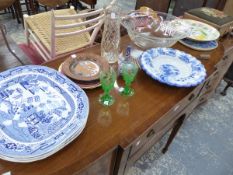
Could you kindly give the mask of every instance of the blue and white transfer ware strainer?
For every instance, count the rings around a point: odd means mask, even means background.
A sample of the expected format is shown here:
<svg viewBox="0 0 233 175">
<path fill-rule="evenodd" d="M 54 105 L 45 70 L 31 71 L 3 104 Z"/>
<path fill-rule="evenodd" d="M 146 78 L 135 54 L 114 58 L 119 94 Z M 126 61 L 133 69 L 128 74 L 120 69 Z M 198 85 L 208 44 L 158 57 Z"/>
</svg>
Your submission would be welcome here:
<svg viewBox="0 0 233 175">
<path fill-rule="evenodd" d="M 171 86 L 182 87 L 190 87 L 195 86 L 201 83 L 205 80 L 206 75 L 206 71 L 204 66 L 201 63 L 201 62 L 191 55 L 181 51 L 175 49 L 169 48 L 154 48 L 146 51 L 141 55 L 140 59 L 140 63 L 143 70 L 150 76 L 154 79 Z"/>
</svg>

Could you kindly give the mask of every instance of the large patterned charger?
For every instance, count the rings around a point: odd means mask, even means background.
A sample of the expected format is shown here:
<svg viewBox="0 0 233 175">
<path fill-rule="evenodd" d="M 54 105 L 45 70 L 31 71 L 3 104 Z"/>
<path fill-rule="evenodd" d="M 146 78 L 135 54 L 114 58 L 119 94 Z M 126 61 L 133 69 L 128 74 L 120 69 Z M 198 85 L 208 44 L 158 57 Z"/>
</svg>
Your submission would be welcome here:
<svg viewBox="0 0 233 175">
<path fill-rule="evenodd" d="M 150 76 L 154 79 L 166 84 L 173 86 L 180 87 L 190 87 L 195 86 L 203 82 L 206 76 L 206 71 L 204 67 L 199 60 L 198 60 L 194 57 L 184 52 L 175 49 L 169 48 L 154 48 L 144 52 L 140 58 L 140 63 L 143 70 Z"/>
<path fill-rule="evenodd" d="M 18 162 L 29 162 L 39 160 L 45 158 L 58 151 L 73 140 L 81 133 L 85 126 L 88 117 L 89 109 L 89 103 L 88 98 L 85 93 L 80 87 L 58 72 L 49 68 L 41 66 L 23 66 L 11 69 L 4 72 L 0 73 L 0 158 L 11 161 Z"/>
</svg>

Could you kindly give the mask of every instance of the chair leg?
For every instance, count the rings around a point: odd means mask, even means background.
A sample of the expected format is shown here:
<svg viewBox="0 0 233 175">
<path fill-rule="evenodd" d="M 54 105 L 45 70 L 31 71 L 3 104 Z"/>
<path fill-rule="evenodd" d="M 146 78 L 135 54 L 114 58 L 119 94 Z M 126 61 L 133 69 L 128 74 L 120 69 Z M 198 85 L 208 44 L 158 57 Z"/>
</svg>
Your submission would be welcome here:
<svg viewBox="0 0 233 175">
<path fill-rule="evenodd" d="M 91 9 L 95 9 L 95 4 L 91 4 Z"/>
<path fill-rule="evenodd" d="M 40 9 L 40 6 L 38 1 L 36 0 L 34 1 L 35 9 L 35 13 L 39 13 Z"/>
<path fill-rule="evenodd" d="M 75 7 L 76 5 L 78 9 L 79 6 L 79 9 L 83 10 L 88 8 L 82 4 L 79 0 L 76 0 L 75 3 Z"/>
<path fill-rule="evenodd" d="M 227 92 L 226 94 L 228 88 L 231 86 L 233 86 L 233 83 L 231 82 L 227 82 L 227 84 L 224 89 L 220 94 L 223 96 L 226 96 Z"/>
<path fill-rule="evenodd" d="M 15 14 L 18 24 L 22 23 L 21 22 L 19 16 L 18 10 L 16 8 L 14 4 L 14 10 Z"/>
<path fill-rule="evenodd" d="M 0 29 L 4 40 L 8 49 L 13 56 L 15 56 L 15 58 L 19 61 L 21 65 L 25 65 L 24 64 L 20 59 L 10 47 L 8 41 L 6 37 L 6 29 L 4 25 L 0 24 Z"/>
<path fill-rule="evenodd" d="M 20 0 L 16 0 L 14 4 L 13 4 L 15 11 L 18 23 L 21 23 L 21 19 L 23 22 L 23 16 L 21 7 L 20 2 Z"/>
<path fill-rule="evenodd" d="M 29 0 L 29 6 L 32 13 L 32 14 L 36 14 L 36 9 L 34 0 Z"/>
<path fill-rule="evenodd" d="M 29 4 L 28 0 L 25 0 L 25 3 L 28 16 L 29 15 L 31 15 L 30 11 Z"/>
<path fill-rule="evenodd" d="M 28 30 L 28 26 L 26 22 L 26 18 L 29 16 L 26 14 L 24 14 L 24 28 L 26 39 L 27 44 L 30 48 L 30 38 L 29 40 L 30 34 Z"/>
<path fill-rule="evenodd" d="M 78 0 L 70 0 L 68 5 L 70 6 L 68 7 L 73 6 L 75 7 L 75 10 L 77 10 L 78 2 Z"/>
<path fill-rule="evenodd" d="M 184 121 L 185 117 L 185 115 L 182 116 L 177 120 L 175 125 L 174 128 L 173 128 L 171 133 L 166 144 L 162 150 L 162 153 L 165 154 L 167 152 L 168 148 L 172 142 L 178 132 Z"/>
<path fill-rule="evenodd" d="M 15 19 L 16 18 L 14 10 L 15 9 L 11 6 L 9 9 L 12 14 L 13 19 Z"/>
</svg>

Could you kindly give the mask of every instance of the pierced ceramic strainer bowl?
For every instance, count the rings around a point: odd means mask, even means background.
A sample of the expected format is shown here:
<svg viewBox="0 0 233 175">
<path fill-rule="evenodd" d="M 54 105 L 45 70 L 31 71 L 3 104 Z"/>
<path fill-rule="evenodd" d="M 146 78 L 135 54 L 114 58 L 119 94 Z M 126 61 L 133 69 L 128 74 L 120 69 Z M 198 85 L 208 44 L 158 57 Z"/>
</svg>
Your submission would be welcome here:
<svg viewBox="0 0 233 175">
<path fill-rule="evenodd" d="M 137 11 L 133 11 L 128 14 L 122 17 L 122 25 L 126 28 L 129 35 L 132 41 L 138 46 L 145 49 L 159 47 L 170 47 L 174 45 L 177 41 L 184 38 L 188 36 L 191 31 L 190 30 L 189 26 L 187 25 L 180 26 L 181 24 L 180 22 L 176 22 L 180 20 L 180 19 L 172 15 L 166 13 L 150 11 L 145 12 Z"/>
</svg>

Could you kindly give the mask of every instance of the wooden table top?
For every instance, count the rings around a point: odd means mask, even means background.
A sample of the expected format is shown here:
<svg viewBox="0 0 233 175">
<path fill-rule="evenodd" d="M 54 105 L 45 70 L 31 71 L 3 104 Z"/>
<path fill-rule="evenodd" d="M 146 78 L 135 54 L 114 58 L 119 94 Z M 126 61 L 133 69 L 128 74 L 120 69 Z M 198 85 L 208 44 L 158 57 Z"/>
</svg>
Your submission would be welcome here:
<svg viewBox="0 0 233 175">
<path fill-rule="evenodd" d="M 85 90 L 90 102 L 90 112 L 86 126 L 81 135 L 63 149 L 51 156 L 43 160 L 27 164 L 13 163 L 1 160 L 0 163 L 0 173 L 10 171 L 14 174 L 21 175 L 26 175 L 61 174 L 70 174 L 75 170 L 80 170 L 99 158 L 107 152 L 119 146 L 123 148 L 127 147 L 130 143 L 146 130 L 151 124 L 157 121 L 168 111 L 193 90 L 193 88 L 177 88 L 168 86 L 160 83 L 147 76 L 143 71 L 139 71 L 136 79 L 131 86 L 135 89 L 135 96 L 128 98 L 120 96 L 116 90 L 112 91 L 116 100 L 114 105 L 110 107 L 104 107 L 98 103 L 98 96 L 104 92 L 99 88 L 91 90 Z M 215 68 L 214 67 L 224 55 L 224 49 L 221 43 L 220 43 L 218 48 L 210 52 L 204 52 L 210 54 L 210 60 L 201 60 L 207 71 L 208 75 L 214 72 Z M 194 51 L 178 43 L 173 47 L 189 53 L 198 58 L 202 52 Z M 45 63 L 44 65 L 50 67 L 57 69 L 61 63 L 66 59 L 63 58 Z M 100 54 L 100 44 L 93 47 L 86 49 L 85 52 L 90 52 Z M 121 47 L 124 48 L 131 42 L 127 35 L 121 39 Z M 122 86 L 122 79 L 118 77 L 118 84 Z"/>
</svg>

